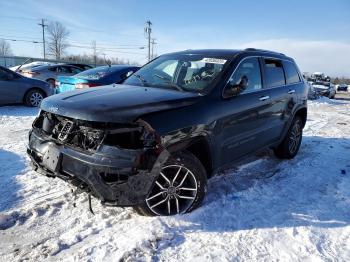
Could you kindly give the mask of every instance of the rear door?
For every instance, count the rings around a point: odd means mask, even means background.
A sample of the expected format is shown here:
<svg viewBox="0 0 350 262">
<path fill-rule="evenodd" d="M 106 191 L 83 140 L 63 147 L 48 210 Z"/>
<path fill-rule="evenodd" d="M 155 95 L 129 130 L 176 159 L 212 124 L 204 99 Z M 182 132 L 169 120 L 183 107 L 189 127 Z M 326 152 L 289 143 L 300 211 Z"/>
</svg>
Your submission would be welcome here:
<svg viewBox="0 0 350 262">
<path fill-rule="evenodd" d="M 230 80 L 235 83 L 245 75 L 248 79 L 248 87 L 242 92 L 238 96 L 228 97 L 222 101 L 220 110 L 226 113 L 224 117 L 219 120 L 219 124 L 221 133 L 219 140 L 221 144 L 221 152 L 220 157 L 221 161 L 221 165 L 227 165 L 233 160 L 246 154 L 253 152 L 259 148 L 263 147 L 269 140 L 269 124 L 271 117 L 271 103 L 269 90 L 263 88 L 263 84 L 261 74 L 261 67 L 258 57 L 249 57 L 242 60 L 235 70 Z"/>
<path fill-rule="evenodd" d="M 271 135 L 272 141 L 270 142 L 275 142 L 281 139 L 285 128 L 289 119 L 290 119 L 295 103 L 297 103 L 296 95 L 295 80 L 296 76 L 299 82 L 300 82 L 299 76 L 291 73 L 289 69 L 289 63 L 287 68 L 285 67 L 286 61 L 280 59 L 274 58 L 262 58 L 263 70 L 265 82 L 265 86 L 270 90 L 271 100 L 273 104 L 272 109 L 272 116 L 270 124 L 271 126 Z"/>
</svg>

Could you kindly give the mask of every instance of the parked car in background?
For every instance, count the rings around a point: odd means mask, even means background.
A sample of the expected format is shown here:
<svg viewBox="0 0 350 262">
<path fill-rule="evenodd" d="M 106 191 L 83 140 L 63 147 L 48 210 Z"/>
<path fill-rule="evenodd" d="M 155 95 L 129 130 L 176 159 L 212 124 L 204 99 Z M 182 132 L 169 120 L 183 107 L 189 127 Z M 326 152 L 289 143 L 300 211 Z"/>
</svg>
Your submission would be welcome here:
<svg viewBox="0 0 350 262">
<path fill-rule="evenodd" d="M 124 80 L 130 75 L 140 68 L 135 66 L 121 65 L 113 65 L 111 66 L 103 66 L 84 71 L 76 75 L 72 76 L 58 76 L 56 83 L 56 93 L 60 93 L 77 89 L 99 86 L 107 85 L 115 83 L 117 84 L 122 82 Z"/>
<path fill-rule="evenodd" d="M 329 97 L 331 99 L 333 99 L 335 96 L 336 92 L 334 84 L 333 84 L 329 82 L 315 82 L 312 84 L 314 88 L 318 95 Z"/>
<path fill-rule="evenodd" d="M 311 100 L 317 99 L 319 96 L 314 87 L 312 84 L 312 82 L 306 82 L 306 83 L 308 87 L 308 99 Z"/>
<path fill-rule="evenodd" d="M 32 78 L 36 78 L 47 82 L 53 87 L 55 86 L 55 82 L 57 77 L 60 76 L 69 76 L 77 74 L 83 71 L 84 70 L 80 68 L 75 66 L 63 64 L 58 64 L 54 65 L 45 65 L 32 68 L 28 70 L 23 70 L 22 73 L 24 76 Z"/>
<path fill-rule="evenodd" d="M 93 66 L 87 64 L 75 63 L 66 63 L 66 65 L 70 65 L 78 67 L 82 69 L 83 70 L 88 70 L 93 68 Z"/>
<path fill-rule="evenodd" d="M 9 68 L 13 71 L 20 73 L 23 71 L 27 71 L 35 67 L 46 65 L 54 65 L 55 63 L 40 61 L 35 61 L 33 62 L 16 66 Z"/>
<path fill-rule="evenodd" d="M 41 105 L 41 111 L 35 120 L 29 133 L 28 154 L 36 171 L 47 176 L 60 178 L 100 199 L 103 204 L 111 206 L 133 206 L 141 215 L 166 216 L 190 212 L 200 205 L 206 193 L 207 178 L 232 165 L 236 160 L 265 148 L 273 148 L 277 157 L 287 159 L 295 157 L 301 145 L 303 129 L 307 118 L 307 87 L 293 59 L 280 53 L 249 48 L 245 50 L 189 50 L 160 56 L 144 66 L 125 80 L 122 85 L 79 90 L 60 94 L 44 99 Z"/>
<path fill-rule="evenodd" d="M 46 82 L 40 80 L 28 78 L 17 73 L 9 69 L 0 66 L 0 105 L 12 104 L 23 103 L 29 106 L 39 106 L 41 102 L 44 98 L 53 94 L 53 88 Z"/>
<path fill-rule="evenodd" d="M 337 90 L 338 91 L 347 91 L 348 89 L 348 85 L 346 84 L 339 84 Z"/>
</svg>

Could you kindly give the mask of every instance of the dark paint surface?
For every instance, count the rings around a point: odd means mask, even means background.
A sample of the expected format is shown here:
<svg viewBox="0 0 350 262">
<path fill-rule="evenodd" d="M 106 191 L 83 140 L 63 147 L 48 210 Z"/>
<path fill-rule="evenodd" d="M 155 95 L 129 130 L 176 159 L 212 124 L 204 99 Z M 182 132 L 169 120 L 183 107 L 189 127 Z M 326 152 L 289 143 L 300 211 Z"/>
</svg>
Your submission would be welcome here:
<svg viewBox="0 0 350 262">
<path fill-rule="evenodd" d="M 180 92 L 173 90 L 136 86 L 114 85 L 92 88 L 64 93 L 55 95 L 44 100 L 41 105 L 41 109 L 45 111 L 64 116 L 77 119 L 91 121 L 121 123 L 128 123 L 132 122 L 142 115 L 158 111 L 171 109 L 193 104 L 200 96 L 199 94 L 186 92 Z"/>
<path fill-rule="evenodd" d="M 223 98 L 222 93 L 229 78 L 234 70 L 242 59 L 252 56 L 259 57 L 266 57 L 293 61 L 292 59 L 279 53 L 254 50 L 245 51 L 229 50 L 190 50 L 179 53 L 232 55 L 232 61 L 222 78 L 209 94 L 203 95 L 195 93 L 166 89 L 135 86 L 116 85 L 77 91 L 53 96 L 44 100 L 41 107 L 45 111 L 64 116 L 84 120 L 102 122 L 129 123 L 141 118 L 147 121 L 162 138 L 165 148 L 182 142 L 186 147 L 189 143 L 183 143 L 199 137 L 205 139 L 212 157 L 211 165 L 213 169 L 229 164 L 233 160 L 263 147 L 279 142 L 282 138 L 296 110 L 306 106 L 307 88 L 304 82 L 275 88 L 265 88 L 263 71 L 263 89 L 255 92 L 243 94 L 229 98 Z M 270 96 L 267 101 L 259 101 L 261 96 Z M 294 94 L 289 94 L 289 90 L 295 90 Z"/>
</svg>

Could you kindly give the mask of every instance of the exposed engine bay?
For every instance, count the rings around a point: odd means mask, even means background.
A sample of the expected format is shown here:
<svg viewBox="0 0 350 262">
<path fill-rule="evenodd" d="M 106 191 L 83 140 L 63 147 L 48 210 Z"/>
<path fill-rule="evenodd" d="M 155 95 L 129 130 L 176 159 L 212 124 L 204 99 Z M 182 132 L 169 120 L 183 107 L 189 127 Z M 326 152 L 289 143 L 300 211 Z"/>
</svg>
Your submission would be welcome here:
<svg viewBox="0 0 350 262">
<path fill-rule="evenodd" d="M 154 130 L 141 120 L 137 120 L 135 124 L 122 124 L 100 123 L 71 119 L 45 112 L 42 112 L 33 124 L 33 127 L 40 131 L 45 135 L 50 137 L 57 143 L 62 144 L 90 152 L 95 152 L 99 146 L 103 143 L 110 146 L 116 146 L 125 149 L 149 149 L 156 146 L 156 138 Z"/>
<path fill-rule="evenodd" d="M 80 191 L 89 193 L 100 199 L 102 203 L 108 205 L 129 206 L 136 205 L 143 201 L 148 193 L 155 177 L 159 172 L 160 167 L 166 160 L 168 156 L 167 151 L 162 149 L 160 141 L 152 127 L 146 122 L 140 119 L 131 124 L 125 124 L 93 122 L 72 119 L 42 111 L 33 123 L 33 128 L 29 135 L 28 153 L 32 161 L 33 166 L 36 171 L 50 177 L 58 177 L 76 186 Z"/>
</svg>

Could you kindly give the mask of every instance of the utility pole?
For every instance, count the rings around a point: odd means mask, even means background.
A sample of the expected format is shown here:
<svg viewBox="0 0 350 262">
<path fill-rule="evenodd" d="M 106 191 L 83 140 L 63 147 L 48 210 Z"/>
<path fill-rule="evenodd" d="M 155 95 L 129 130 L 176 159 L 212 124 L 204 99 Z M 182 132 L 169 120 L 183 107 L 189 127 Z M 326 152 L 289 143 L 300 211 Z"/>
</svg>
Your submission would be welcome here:
<svg viewBox="0 0 350 262">
<path fill-rule="evenodd" d="M 146 23 L 145 32 L 146 36 L 148 39 L 148 61 L 152 60 L 151 59 L 151 37 L 152 27 L 151 29 L 152 24 L 150 20 L 149 19 Z"/>
<path fill-rule="evenodd" d="M 45 42 L 45 27 L 49 26 L 45 24 L 45 20 L 43 19 L 41 19 L 41 23 L 37 24 L 41 26 L 42 26 L 42 30 L 43 46 L 43 52 L 44 60 L 46 59 L 46 55 Z"/>
<path fill-rule="evenodd" d="M 151 58 L 154 59 L 154 47 L 157 43 L 154 41 L 157 39 L 153 38 L 151 42 L 152 46 L 152 49 Z"/>
</svg>

